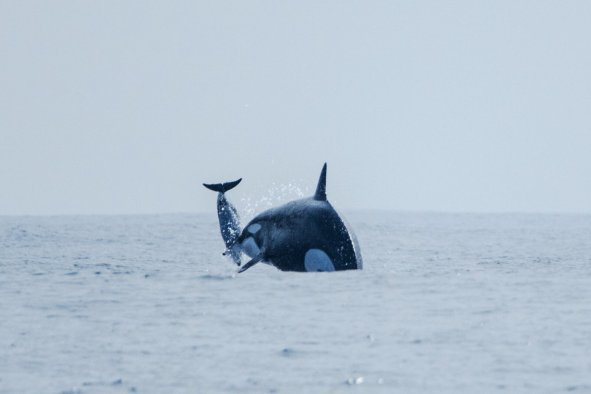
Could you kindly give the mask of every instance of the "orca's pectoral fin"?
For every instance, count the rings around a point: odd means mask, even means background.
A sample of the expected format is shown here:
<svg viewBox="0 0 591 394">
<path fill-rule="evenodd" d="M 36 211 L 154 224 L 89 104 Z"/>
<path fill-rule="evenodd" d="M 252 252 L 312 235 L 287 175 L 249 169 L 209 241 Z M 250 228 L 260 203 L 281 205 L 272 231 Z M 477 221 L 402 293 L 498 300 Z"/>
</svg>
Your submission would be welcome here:
<svg viewBox="0 0 591 394">
<path fill-rule="evenodd" d="M 258 263 L 264 259 L 264 253 L 262 252 L 260 253 L 248 262 L 237 272 L 240 273 L 241 273 L 245 271 L 251 267 Z"/>
</svg>

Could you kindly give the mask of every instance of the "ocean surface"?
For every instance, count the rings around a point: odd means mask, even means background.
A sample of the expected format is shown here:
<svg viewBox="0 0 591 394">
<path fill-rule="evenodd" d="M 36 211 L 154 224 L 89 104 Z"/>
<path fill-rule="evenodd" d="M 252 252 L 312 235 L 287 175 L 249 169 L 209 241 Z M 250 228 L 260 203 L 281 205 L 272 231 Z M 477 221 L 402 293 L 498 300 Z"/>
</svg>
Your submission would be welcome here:
<svg viewBox="0 0 591 394">
<path fill-rule="evenodd" d="M 0 217 L 0 394 L 9 393 L 391 393 L 591 393 L 591 215 L 473 214 L 350 212 L 345 215 L 359 237 L 365 270 L 333 273 L 288 273 L 260 264 L 237 276 L 234 265 L 220 254 L 224 249 L 215 215 Z"/>
</svg>

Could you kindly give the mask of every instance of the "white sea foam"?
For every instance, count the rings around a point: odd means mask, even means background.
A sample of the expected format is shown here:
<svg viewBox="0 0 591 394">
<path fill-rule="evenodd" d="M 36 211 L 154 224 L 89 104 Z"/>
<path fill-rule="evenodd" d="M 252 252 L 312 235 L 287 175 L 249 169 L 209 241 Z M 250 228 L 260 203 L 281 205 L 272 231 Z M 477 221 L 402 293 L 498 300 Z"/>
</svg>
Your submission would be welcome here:
<svg viewBox="0 0 591 394">
<path fill-rule="evenodd" d="M 591 216 L 540 215 L 468 215 L 391 213 L 385 214 L 355 213 L 347 215 L 359 238 L 366 269 L 335 273 L 286 273 L 261 264 L 237 276 L 235 266 L 220 254 L 224 250 L 215 215 L 116 216 L 112 217 L 0 217 L 0 393 L 124 393 L 294 392 L 463 393 L 506 391 L 512 393 L 589 392 L 591 388 Z"/>
</svg>

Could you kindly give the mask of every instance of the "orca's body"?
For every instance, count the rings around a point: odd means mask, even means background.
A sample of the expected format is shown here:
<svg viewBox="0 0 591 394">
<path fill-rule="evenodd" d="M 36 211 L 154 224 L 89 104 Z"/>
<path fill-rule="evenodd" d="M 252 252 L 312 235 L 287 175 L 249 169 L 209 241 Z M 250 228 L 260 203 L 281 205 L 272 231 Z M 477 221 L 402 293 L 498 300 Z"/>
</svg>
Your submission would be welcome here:
<svg viewBox="0 0 591 394">
<path fill-rule="evenodd" d="M 362 269 L 362 259 L 355 235 L 327 200 L 326 195 L 326 163 L 322 170 L 315 195 L 309 198 L 300 199 L 263 212 L 254 218 L 241 233 L 238 217 L 234 208 L 225 197 L 224 193 L 238 184 L 240 180 L 230 183 L 211 185 L 204 185 L 211 190 L 218 191 L 218 215 L 221 232 L 227 248 L 226 254 L 230 254 L 234 261 L 240 266 L 240 252 L 244 253 L 253 258 L 238 271 L 242 272 L 261 261 L 270 264 L 283 271 L 324 272 L 354 269 Z"/>
</svg>

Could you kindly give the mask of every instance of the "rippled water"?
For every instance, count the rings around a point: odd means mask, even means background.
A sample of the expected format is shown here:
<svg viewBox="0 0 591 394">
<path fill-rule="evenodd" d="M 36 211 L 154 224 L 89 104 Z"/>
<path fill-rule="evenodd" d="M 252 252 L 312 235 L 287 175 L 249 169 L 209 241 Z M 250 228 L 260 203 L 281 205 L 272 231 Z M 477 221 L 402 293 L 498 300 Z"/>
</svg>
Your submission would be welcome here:
<svg viewBox="0 0 591 394">
<path fill-rule="evenodd" d="M 335 273 L 285 273 L 260 264 L 240 275 L 221 255 L 223 248 L 214 215 L 35 217 L 0 217 L 0 393 L 79 393 L 338 392 L 422 393 L 527 392 L 536 393 L 591 392 L 591 215 L 493 215 L 359 212 L 346 215 L 359 237 L 366 270 Z"/>
</svg>

